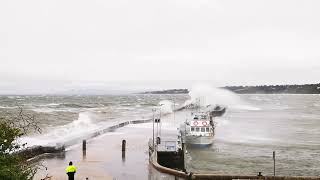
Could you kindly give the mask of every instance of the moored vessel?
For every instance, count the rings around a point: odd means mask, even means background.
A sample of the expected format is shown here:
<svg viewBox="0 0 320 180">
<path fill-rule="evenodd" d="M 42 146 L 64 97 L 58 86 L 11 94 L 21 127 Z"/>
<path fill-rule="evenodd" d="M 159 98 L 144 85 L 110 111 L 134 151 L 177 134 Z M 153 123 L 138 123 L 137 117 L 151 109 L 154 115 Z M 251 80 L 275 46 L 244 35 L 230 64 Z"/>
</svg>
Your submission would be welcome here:
<svg viewBox="0 0 320 180">
<path fill-rule="evenodd" d="M 185 138 L 185 142 L 187 145 L 208 146 L 212 144 L 214 139 L 215 131 L 215 124 L 212 117 L 209 112 L 198 112 L 194 113 L 191 113 L 191 119 L 187 119 L 183 125 L 182 124 L 181 132 L 182 134 Z"/>
</svg>

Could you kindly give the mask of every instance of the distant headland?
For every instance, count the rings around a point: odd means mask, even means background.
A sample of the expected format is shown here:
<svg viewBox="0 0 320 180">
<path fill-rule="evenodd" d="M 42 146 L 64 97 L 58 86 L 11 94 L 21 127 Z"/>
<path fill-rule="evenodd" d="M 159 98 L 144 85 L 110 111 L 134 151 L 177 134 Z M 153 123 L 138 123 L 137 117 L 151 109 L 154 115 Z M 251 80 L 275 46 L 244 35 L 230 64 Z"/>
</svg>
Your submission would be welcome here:
<svg viewBox="0 0 320 180">
<path fill-rule="evenodd" d="M 271 85 L 251 86 L 230 86 L 222 87 L 220 88 L 226 89 L 239 94 L 320 94 L 320 83 L 318 84 L 314 84 L 294 85 Z M 151 91 L 140 93 L 143 94 L 188 94 L 190 90 L 186 89 L 169 89 L 167 90 Z"/>
<path fill-rule="evenodd" d="M 320 83 L 318 84 L 314 84 L 294 85 L 277 85 L 249 86 L 230 86 L 224 87 L 224 88 L 239 94 L 320 94 Z"/>
<path fill-rule="evenodd" d="M 189 92 L 189 90 L 187 89 L 170 89 L 166 90 L 152 91 L 143 92 L 140 94 L 188 94 Z"/>
</svg>

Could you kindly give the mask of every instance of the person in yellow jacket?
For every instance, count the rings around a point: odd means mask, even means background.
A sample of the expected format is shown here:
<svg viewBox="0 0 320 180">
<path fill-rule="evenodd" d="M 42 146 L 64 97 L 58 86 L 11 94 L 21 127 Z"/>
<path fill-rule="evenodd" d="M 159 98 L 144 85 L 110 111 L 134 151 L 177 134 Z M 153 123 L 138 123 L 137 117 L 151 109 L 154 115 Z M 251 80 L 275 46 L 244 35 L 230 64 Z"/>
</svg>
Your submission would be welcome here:
<svg viewBox="0 0 320 180">
<path fill-rule="evenodd" d="M 77 170 L 75 166 L 73 164 L 71 160 L 69 163 L 69 166 L 65 169 L 66 171 L 67 176 L 68 174 L 68 179 L 70 180 L 74 180 L 74 176 Z"/>
</svg>

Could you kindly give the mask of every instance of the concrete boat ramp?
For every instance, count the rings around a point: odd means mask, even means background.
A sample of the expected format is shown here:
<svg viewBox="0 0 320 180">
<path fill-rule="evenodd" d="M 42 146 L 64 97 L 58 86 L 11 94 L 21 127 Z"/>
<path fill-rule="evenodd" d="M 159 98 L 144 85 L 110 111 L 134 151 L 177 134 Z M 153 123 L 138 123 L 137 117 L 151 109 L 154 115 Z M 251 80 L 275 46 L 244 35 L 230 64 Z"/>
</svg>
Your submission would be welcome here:
<svg viewBox="0 0 320 180">
<path fill-rule="evenodd" d="M 152 135 L 152 121 L 146 123 L 142 122 L 130 123 L 126 123 L 125 126 L 121 126 L 103 134 L 87 140 L 85 157 L 82 148 L 82 144 L 80 143 L 66 148 L 65 152 L 41 155 L 36 158 L 37 161 L 41 161 L 43 165 L 47 167 L 47 170 L 43 168 L 39 170 L 34 179 L 42 179 L 48 174 L 53 180 L 67 179 L 67 175 L 65 173 L 65 169 L 70 161 L 73 161 L 74 165 L 78 168 L 78 172 L 76 174 L 76 179 L 99 179 L 103 180 L 107 179 L 114 180 L 114 179 L 119 180 L 135 179 L 139 180 L 148 179 L 160 179 L 158 180 L 174 179 L 174 176 L 159 172 L 149 162 L 149 156 L 148 145 L 150 138 Z M 177 134 L 177 130 L 171 123 L 162 124 L 162 133 L 171 138 L 175 134 Z M 122 152 L 122 141 L 126 139 L 126 149 L 124 156 Z M 166 118 L 171 120 L 172 116 L 166 116 Z"/>
</svg>

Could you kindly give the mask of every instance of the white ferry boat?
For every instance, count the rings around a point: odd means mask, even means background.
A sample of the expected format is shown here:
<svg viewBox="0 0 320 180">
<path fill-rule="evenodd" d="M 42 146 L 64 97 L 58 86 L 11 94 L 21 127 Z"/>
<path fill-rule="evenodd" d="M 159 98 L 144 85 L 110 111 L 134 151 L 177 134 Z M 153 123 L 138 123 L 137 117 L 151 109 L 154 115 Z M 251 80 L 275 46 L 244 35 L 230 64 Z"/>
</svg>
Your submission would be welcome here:
<svg viewBox="0 0 320 180">
<path fill-rule="evenodd" d="M 210 113 L 201 112 L 197 112 L 191 114 L 192 119 L 187 119 L 182 128 L 181 127 L 181 132 L 184 137 L 185 137 L 185 141 L 187 145 L 192 145 L 207 146 L 212 144 L 214 139 L 215 131 L 215 124 L 213 121 L 213 116 L 210 116 Z"/>
</svg>

